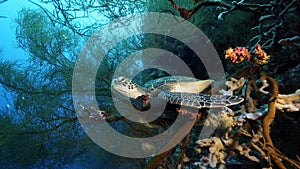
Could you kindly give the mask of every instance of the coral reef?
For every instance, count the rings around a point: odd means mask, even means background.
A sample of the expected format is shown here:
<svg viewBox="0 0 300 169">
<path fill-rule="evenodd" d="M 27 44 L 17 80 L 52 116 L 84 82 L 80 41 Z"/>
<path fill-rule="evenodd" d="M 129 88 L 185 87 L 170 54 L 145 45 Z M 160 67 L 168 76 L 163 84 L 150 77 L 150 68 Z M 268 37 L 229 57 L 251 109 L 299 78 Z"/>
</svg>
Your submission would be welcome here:
<svg viewBox="0 0 300 169">
<path fill-rule="evenodd" d="M 177 166 L 177 168 L 199 168 L 203 169 L 210 168 L 219 168 L 219 169 L 244 167 L 249 168 L 278 168 L 282 169 L 291 168 L 300 168 L 300 159 L 298 155 L 289 157 L 275 147 L 277 142 L 273 143 L 271 132 L 271 127 L 275 118 L 277 113 L 299 112 L 300 106 L 300 88 L 296 92 L 291 94 L 280 94 L 279 85 L 276 79 L 269 76 L 264 70 L 271 57 L 262 48 L 259 43 L 252 51 L 244 47 L 229 48 L 225 53 L 225 58 L 232 62 L 228 64 L 243 64 L 244 68 L 239 70 L 228 78 L 225 84 L 227 88 L 226 90 L 216 87 L 210 90 L 214 92 L 218 92 L 224 95 L 238 95 L 246 100 L 242 104 L 217 110 L 218 113 L 211 115 L 214 116 L 220 115 L 219 121 L 215 116 L 212 120 L 204 120 L 212 111 L 201 111 L 198 115 L 193 130 L 199 131 L 207 122 L 217 127 L 212 136 L 208 138 L 194 136 L 192 131 L 178 146 L 175 153 L 170 151 L 154 158 L 149 164 L 147 168 L 159 168 L 157 164 L 166 168 L 166 166 Z M 174 165 L 169 165 L 172 163 L 171 156 L 177 160 Z M 189 152 L 189 145 L 192 145 L 194 153 Z"/>
<path fill-rule="evenodd" d="M 288 157 L 278 150 L 275 146 L 270 135 L 271 132 L 270 127 L 275 118 L 276 112 L 295 112 L 299 111 L 300 105 L 300 92 L 299 88 L 294 94 L 279 94 L 278 82 L 273 78 L 269 76 L 263 70 L 262 66 L 269 62 L 270 57 L 258 44 L 252 54 L 244 47 L 229 48 L 226 52 L 225 57 L 235 64 L 243 62 L 246 58 L 250 66 L 246 68 L 250 69 L 256 67 L 256 71 L 250 71 L 246 69 L 241 70 L 237 75 L 239 75 L 239 80 L 233 77 L 226 81 L 227 90 L 221 90 L 220 92 L 225 95 L 242 95 L 245 99 L 245 104 L 235 109 L 228 108 L 220 112 L 221 116 L 217 129 L 214 134 L 216 136 L 196 141 L 199 147 L 197 151 L 202 156 L 194 165 L 204 168 L 212 167 L 213 168 L 224 168 L 229 165 L 231 159 L 238 155 L 243 156 L 261 168 L 269 168 L 276 164 L 279 168 L 283 169 L 287 168 L 283 160 L 295 168 L 300 168 L 300 161 Z M 206 151 L 201 150 L 206 147 Z M 220 137 L 215 137 L 219 135 Z"/>
<path fill-rule="evenodd" d="M 200 140 L 199 139 L 196 143 L 200 146 L 198 147 L 209 147 L 209 154 L 210 155 L 201 157 L 200 162 L 197 162 L 193 164 L 202 167 L 200 168 L 205 168 L 209 165 L 211 167 L 216 167 L 218 163 L 220 169 L 221 168 L 225 168 L 226 160 L 225 162 L 227 154 L 224 151 L 225 149 L 222 142 L 220 138 L 216 137 L 211 137 L 211 138 Z"/>
</svg>

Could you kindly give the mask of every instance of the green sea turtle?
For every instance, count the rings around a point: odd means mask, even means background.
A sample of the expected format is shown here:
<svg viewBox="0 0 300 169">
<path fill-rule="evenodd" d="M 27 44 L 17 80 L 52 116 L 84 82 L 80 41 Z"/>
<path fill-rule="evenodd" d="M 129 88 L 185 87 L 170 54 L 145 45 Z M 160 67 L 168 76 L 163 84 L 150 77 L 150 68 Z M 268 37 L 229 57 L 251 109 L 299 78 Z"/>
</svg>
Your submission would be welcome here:
<svg viewBox="0 0 300 169">
<path fill-rule="evenodd" d="M 155 99 L 162 99 L 172 104 L 188 107 L 197 108 L 199 109 L 204 108 L 213 108 L 224 107 L 238 104 L 242 102 L 244 99 L 236 96 L 222 95 L 214 95 L 202 94 L 201 92 L 210 86 L 213 81 L 211 80 L 200 80 L 188 77 L 178 76 L 169 76 L 149 81 L 142 86 L 137 85 L 130 80 L 122 76 L 112 80 L 112 88 L 119 93 L 124 96 L 130 98 L 134 102 L 133 106 L 137 109 L 142 110 L 146 110 L 150 108 L 151 102 Z"/>
</svg>

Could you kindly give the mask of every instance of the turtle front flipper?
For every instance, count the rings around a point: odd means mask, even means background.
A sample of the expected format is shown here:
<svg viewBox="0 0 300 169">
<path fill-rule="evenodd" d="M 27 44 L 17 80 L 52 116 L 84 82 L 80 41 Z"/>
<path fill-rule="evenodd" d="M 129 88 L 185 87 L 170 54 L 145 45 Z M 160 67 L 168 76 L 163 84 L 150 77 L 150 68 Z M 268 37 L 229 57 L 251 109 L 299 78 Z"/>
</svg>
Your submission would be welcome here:
<svg viewBox="0 0 300 169">
<path fill-rule="evenodd" d="M 149 97 L 148 95 L 141 95 L 134 99 L 130 98 L 132 104 L 134 108 L 141 111 L 145 111 L 149 109 L 151 106 L 150 102 Z"/>
</svg>

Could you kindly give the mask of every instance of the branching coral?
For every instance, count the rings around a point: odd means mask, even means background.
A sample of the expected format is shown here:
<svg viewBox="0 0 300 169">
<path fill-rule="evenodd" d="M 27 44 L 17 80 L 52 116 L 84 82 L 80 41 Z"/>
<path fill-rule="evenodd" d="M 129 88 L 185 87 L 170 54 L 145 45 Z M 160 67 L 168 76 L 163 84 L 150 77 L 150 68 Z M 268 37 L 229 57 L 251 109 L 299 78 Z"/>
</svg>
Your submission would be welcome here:
<svg viewBox="0 0 300 169">
<path fill-rule="evenodd" d="M 209 165 L 211 167 L 215 167 L 218 165 L 220 166 L 217 168 L 224 168 L 226 163 L 225 160 L 227 155 L 224 151 L 225 149 L 222 142 L 220 138 L 216 137 L 211 137 L 211 138 L 200 140 L 199 139 L 196 143 L 201 147 L 209 147 L 209 155 L 205 157 L 205 156 L 200 159 L 200 162 L 194 164 L 199 166 L 204 169 L 205 168 Z"/>
<path fill-rule="evenodd" d="M 263 105 L 253 113 L 250 113 L 244 112 L 239 116 L 237 117 L 237 121 L 240 122 L 246 122 L 247 119 L 252 120 L 257 120 L 263 116 L 266 115 L 267 111 L 268 113 L 268 105 L 266 104 L 264 105 Z"/>
<path fill-rule="evenodd" d="M 282 112 L 294 112 L 299 111 L 300 107 L 300 90 L 298 89 L 294 94 L 290 94 L 286 95 L 283 94 L 279 94 L 276 100 L 276 108 Z"/>
<path fill-rule="evenodd" d="M 278 41 L 278 43 L 282 45 L 291 46 L 298 50 L 300 50 L 300 36 L 296 36 L 298 35 L 294 36 L 290 38 L 285 38 Z"/>
<path fill-rule="evenodd" d="M 267 49 L 275 46 L 279 44 L 282 45 L 294 47 L 295 49 L 299 50 L 300 47 L 299 42 L 299 36 L 296 27 L 298 27 L 297 20 L 295 24 L 289 21 L 290 14 L 295 15 L 292 11 L 299 11 L 299 0 L 279 1 L 266 1 L 262 3 L 247 2 L 243 0 L 235 1 L 228 3 L 225 1 L 199 0 L 195 0 L 194 7 L 190 9 L 186 9 L 178 6 L 174 0 L 167 0 L 170 1 L 174 9 L 177 10 L 184 19 L 189 19 L 198 11 L 203 7 L 217 7 L 220 12 L 217 18 L 220 21 L 224 20 L 225 16 L 235 11 L 241 11 L 251 13 L 256 13 L 261 15 L 259 19 L 257 19 L 257 26 L 253 27 L 252 26 L 252 30 L 257 31 L 257 35 L 251 38 L 248 46 L 251 46 L 251 49 L 255 48 L 255 45 L 260 43 L 262 47 Z M 289 29 L 296 30 L 283 33 L 282 32 Z"/>
<path fill-rule="evenodd" d="M 275 103 L 277 95 L 278 97 L 279 92 L 278 88 L 278 84 L 276 80 L 270 77 L 268 77 L 264 72 L 262 75 L 263 80 L 264 79 L 265 79 L 271 83 L 273 88 L 272 96 L 269 99 L 268 108 L 268 112 L 264 119 L 263 120 L 263 135 L 266 141 L 267 147 L 273 147 L 273 143 L 272 139 L 270 135 L 270 126 L 275 118 L 276 110 Z M 277 166 L 283 169 L 285 168 L 284 164 L 283 164 L 278 156 L 273 150 L 274 149 L 269 149 L 269 152 L 268 152 L 271 156 L 273 161 L 277 164 Z"/>
<path fill-rule="evenodd" d="M 262 85 L 263 83 L 262 87 L 259 88 L 259 92 L 260 92 L 266 95 L 270 93 L 269 92 L 264 90 L 265 88 L 269 87 L 269 84 L 268 84 L 266 79 L 263 77 L 261 77 Z"/>
<path fill-rule="evenodd" d="M 225 82 L 225 86 L 226 84 L 227 88 L 229 88 L 228 90 L 220 89 L 222 90 L 218 91 L 224 95 L 233 95 L 233 92 L 238 89 L 242 87 L 244 84 L 246 80 L 246 79 L 242 77 L 243 78 L 241 78 L 238 80 L 234 78 L 232 78 L 228 81 Z"/>
<path fill-rule="evenodd" d="M 259 132 L 255 134 L 253 132 L 253 136 L 248 134 L 246 135 L 252 137 L 252 139 L 247 143 L 243 143 L 239 144 L 239 142 L 236 142 L 235 138 L 231 136 L 230 138 L 222 137 L 211 137 L 207 139 L 198 140 L 196 143 L 200 148 L 197 149 L 200 154 L 202 151 L 198 150 L 208 146 L 208 150 L 209 154 L 208 156 L 202 156 L 199 161 L 194 163 L 194 165 L 200 166 L 200 168 L 207 168 L 207 166 L 213 167 L 224 168 L 225 168 L 227 161 L 228 155 L 233 154 L 230 152 L 235 151 L 237 151 L 239 155 L 241 155 L 245 157 L 254 162 L 260 163 L 260 158 L 250 154 L 250 152 L 253 152 L 252 148 L 260 153 L 263 157 L 267 156 L 263 149 L 258 146 L 254 144 L 259 141 L 262 137 L 262 133 L 260 129 Z M 240 131 L 242 134 L 246 132 L 242 128 Z M 225 114 L 220 121 L 223 121 L 226 116 Z"/>
</svg>

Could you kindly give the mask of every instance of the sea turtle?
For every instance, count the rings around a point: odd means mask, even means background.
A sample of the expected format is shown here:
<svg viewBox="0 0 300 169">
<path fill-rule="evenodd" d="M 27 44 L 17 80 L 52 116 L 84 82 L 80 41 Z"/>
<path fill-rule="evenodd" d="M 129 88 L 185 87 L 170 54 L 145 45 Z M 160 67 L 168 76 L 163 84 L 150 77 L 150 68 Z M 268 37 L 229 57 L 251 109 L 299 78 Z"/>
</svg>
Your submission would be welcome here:
<svg viewBox="0 0 300 169">
<path fill-rule="evenodd" d="M 196 108 L 211 108 L 224 107 L 238 104 L 242 102 L 244 98 L 236 97 L 238 96 L 214 95 L 202 94 L 201 92 L 210 86 L 213 81 L 211 80 L 200 80 L 188 77 L 178 76 L 170 76 L 164 77 L 149 81 L 142 86 L 137 85 L 130 80 L 122 76 L 112 80 L 112 88 L 119 93 L 124 96 L 129 98 L 136 103 L 133 104 L 136 109 L 142 110 L 146 110 L 150 108 L 151 104 L 151 100 L 156 99 L 162 99 L 172 104 L 189 107 Z"/>
</svg>

